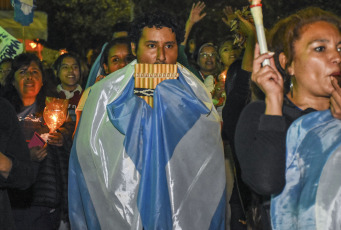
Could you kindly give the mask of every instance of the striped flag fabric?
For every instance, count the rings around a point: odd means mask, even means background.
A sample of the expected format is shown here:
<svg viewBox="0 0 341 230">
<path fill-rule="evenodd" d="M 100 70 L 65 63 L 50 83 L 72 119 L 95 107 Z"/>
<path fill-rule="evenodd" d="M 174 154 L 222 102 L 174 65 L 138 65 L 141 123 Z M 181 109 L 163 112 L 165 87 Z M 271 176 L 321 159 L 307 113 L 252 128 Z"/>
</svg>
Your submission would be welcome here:
<svg viewBox="0 0 341 230">
<path fill-rule="evenodd" d="M 341 193 L 340 189 L 341 183 L 341 121 L 332 117 L 330 110 L 309 113 L 295 121 L 290 127 L 287 134 L 286 178 L 286 186 L 280 194 L 273 197 L 271 201 L 271 215 L 272 225 L 274 230 L 297 230 L 301 229 L 308 230 L 332 230 L 341 229 Z"/>
<path fill-rule="evenodd" d="M 134 61 L 122 69 L 111 74 L 91 88 L 75 138 L 70 160 L 69 183 L 69 210 L 72 229 L 225 229 L 225 174 L 223 148 L 220 132 L 220 118 L 212 103 L 210 95 L 203 84 L 183 66 L 178 65 L 179 79 L 162 81 L 156 88 L 154 94 L 154 107 L 152 108 L 142 99 L 134 95 Z"/>
</svg>

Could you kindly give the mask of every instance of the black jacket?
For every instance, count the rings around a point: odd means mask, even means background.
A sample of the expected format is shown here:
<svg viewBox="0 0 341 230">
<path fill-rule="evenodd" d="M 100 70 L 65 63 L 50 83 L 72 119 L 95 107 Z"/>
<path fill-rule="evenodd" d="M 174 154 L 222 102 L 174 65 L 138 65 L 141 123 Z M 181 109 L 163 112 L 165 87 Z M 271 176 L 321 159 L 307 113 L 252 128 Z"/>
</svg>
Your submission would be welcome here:
<svg viewBox="0 0 341 230">
<path fill-rule="evenodd" d="M 1 110 L 0 115 L 0 151 L 12 160 L 12 168 L 7 179 L 3 178 L 0 174 L 0 228 L 5 230 L 14 228 L 13 218 L 11 212 L 11 208 L 7 192 L 7 188 L 12 188 L 25 189 L 33 183 L 34 177 L 34 173 L 28 148 L 23 135 L 19 126 L 18 120 L 14 108 L 7 101 L 0 97 L 0 106 Z"/>
<path fill-rule="evenodd" d="M 283 116 L 275 116 L 265 115 L 265 101 L 257 101 L 250 104 L 244 109 L 238 121 L 235 137 L 235 144 L 236 152 L 241 168 L 242 179 L 256 194 L 260 195 L 259 200 L 265 205 L 265 210 L 262 210 L 263 215 L 269 216 L 262 216 L 263 224 L 266 223 L 263 229 L 271 229 L 269 215 L 269 205 L 270 195 L 280 193 L 285 185 L 285 173 L 286 137 L 287 131 L 292 122 L 301 116 L 316 110 L 310 108 L 302 111 L 298 108 L 285 96 L 283 106 Z"/>
<path fill-rule="evenodd" d="M 60 132 L 63 136 L 64 140 L 64 145 L 61 147 L 51 145 L 47 145 L 47 150 L 48 154 L 44 160 L 38 163 L 36 168 L 37 172 L 37 176 L 33 185 L 28 189 L 23 191 L 15 190 L 10 190 L 10 195 L 11 203 L 13 208 L 22 208 L 32 206 L 40 206 L 54 208 L 61 208 L 63 220 L 67 220 L 68 216 L 67 191 L 68 193 L 68 163 L 72 142 L 72 135 L 74 128 L 74 122 L 67 122 L 56 132 Z M 49 132 L 48 126 L 38 123 L 35 131 L 40 134 Z"/>
</svg>

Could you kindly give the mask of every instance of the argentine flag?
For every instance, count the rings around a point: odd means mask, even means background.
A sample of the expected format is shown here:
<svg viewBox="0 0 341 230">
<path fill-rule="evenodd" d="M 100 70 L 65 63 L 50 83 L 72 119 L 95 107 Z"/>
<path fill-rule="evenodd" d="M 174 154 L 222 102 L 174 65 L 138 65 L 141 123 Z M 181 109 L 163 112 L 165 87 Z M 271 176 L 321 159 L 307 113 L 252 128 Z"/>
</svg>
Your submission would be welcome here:
<svg viewBox="0 0 341 230">
<path fill-rule="evenodd" d="M 286 185 L 282 192 L 278 195 L 273 197 L 271 201 L 271 215 L 272 225 L 274 230 L 340 230 L 341 228 L 341 167 L 341 121 L 332 117 L 330 110 L 310 113 L 296 120 L 290 127 L 287 134 L 286 178 Z"/>
<path fill-rule="evenodd" d="M 179 79 L 162 81 L 156 88 L 154 94 L 154 108 L 150 107 L 145 101 L 134 95 L 134 62 L 113 73 L 93 86 L 87 99 L 71 153 L 69 176 L 69 210 L 72 229 L 225 229 L 225 174 L 223 148 L 220 132 L 220 118 L 211 101 L 211 97 L 205 87 L 195 76 L 182 66 L 178 64 Z"/>
<path fill-rule="evenodd" d="M 33 12 L 34 4 L 35 0 L 11 0 L 12 5 L 14 8 L 14 20 L 18 22 L 23 26 L 28 26 L 33 22 L 34 10 Z"/>
</svg>

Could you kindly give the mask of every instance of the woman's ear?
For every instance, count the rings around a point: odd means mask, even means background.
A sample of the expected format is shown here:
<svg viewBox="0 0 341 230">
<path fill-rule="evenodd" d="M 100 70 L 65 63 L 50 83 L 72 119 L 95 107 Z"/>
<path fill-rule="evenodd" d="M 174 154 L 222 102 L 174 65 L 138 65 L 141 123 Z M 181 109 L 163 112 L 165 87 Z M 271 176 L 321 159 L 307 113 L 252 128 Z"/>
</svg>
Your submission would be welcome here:
<svg viewBox="0 0 341 230">
<path fill-rule="evenodd" d="M 287 59 L 284 53 L 282 51 L 279 55 L 279 62 L 283 70 L 285 70 L 286 69 Z M 289 75 L 294 75 L 294 70 L 293 65 L 294 67 L 294 63 L 293 61 L 287 69 L 289 73 Z"/>
</svg>

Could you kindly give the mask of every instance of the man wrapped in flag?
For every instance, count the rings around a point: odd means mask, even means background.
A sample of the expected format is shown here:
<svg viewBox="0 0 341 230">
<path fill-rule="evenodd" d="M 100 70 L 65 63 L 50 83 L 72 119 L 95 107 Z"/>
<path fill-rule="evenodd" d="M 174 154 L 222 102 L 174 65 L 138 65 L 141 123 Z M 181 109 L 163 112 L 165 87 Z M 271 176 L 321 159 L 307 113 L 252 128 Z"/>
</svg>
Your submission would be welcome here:
<svg viewBox="0 0 341 230">
<path fill-rule="evenodd" d="M 204 86 L 194 75 L 181 65 L 177 65 L 178 79 L 165 80 L 158 84 L 153 93 L 153 108 L 142 99 L 134 94 L 135 83 L 134 78 L 134 67 L 137 63 L 160 64 L 176 64 L 178 52 L 178 45 L 183 38 L 184 33 L 172 16 L 162 12 L 144 14 L 133 22 L 131 33 L 133 51 L 138 59 L 110 75 L 93 86 L 87 100 L 75 138 L 70 160 L 69 179 L 69 210 L 72 229 L 224 229 L 225 205 L 225 173 L 222 142 L 220 132 L 220 118 L 212 103 L 211 96 Z"/>
</svg>

